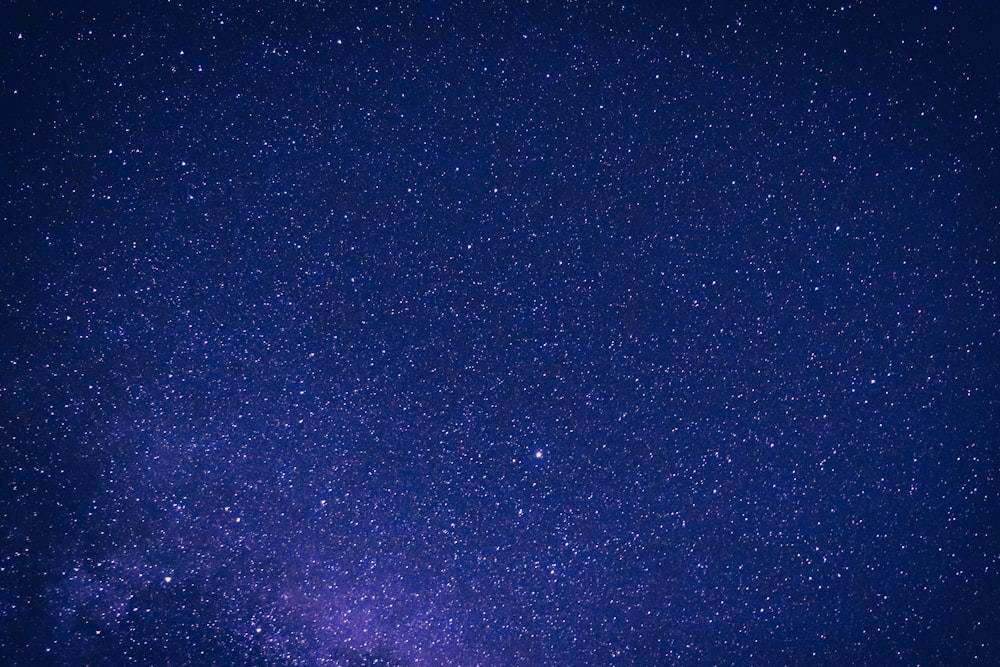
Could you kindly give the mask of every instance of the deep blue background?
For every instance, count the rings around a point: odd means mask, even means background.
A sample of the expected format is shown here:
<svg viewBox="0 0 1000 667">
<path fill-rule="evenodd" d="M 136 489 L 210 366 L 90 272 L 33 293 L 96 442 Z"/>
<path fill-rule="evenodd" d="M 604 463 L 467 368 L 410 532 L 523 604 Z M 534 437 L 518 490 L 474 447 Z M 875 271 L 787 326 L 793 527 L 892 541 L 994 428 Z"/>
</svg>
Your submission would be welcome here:
<svg viewBox="0 0 1000 667">
<path fill-rule="evenodd" d="M 0 13 L 0 472 L 0 657 L 5 664 L 500 665 L 1000 664 L 997 393 L 1000 15 L 994 2 L 804 4 L 584 3 L 271 3 L 263 10 L 239 3 L 8 3 Z"/>
</svg>

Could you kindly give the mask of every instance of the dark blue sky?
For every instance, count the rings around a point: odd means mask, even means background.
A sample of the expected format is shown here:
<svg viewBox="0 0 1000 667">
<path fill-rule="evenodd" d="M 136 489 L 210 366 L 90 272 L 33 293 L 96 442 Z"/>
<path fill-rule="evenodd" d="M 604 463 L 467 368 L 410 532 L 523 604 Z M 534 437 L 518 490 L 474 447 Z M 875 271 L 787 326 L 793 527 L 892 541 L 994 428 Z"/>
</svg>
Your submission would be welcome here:
<svg viewBox="0 0 1000 667">
<path fill-rule="evenodd" d="M 267 3 L 44 3 L 13 1 L 0 10 L 0 529 L 0 659 L 15 665 L 661 665 L 998 664 L 998 310 L 1000 15 L 994 3 L 665 3 Z"/>
</svg>

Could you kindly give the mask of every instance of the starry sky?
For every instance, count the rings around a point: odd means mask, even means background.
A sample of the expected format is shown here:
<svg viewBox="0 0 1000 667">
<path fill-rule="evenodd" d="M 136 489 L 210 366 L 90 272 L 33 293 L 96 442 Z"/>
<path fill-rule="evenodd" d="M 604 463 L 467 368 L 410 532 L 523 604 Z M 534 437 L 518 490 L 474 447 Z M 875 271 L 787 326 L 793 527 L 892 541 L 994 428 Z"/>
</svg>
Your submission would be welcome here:
<svg viewBox="0 0 1000 667">
<path fill-rule="evenodd" d="M 8 665 L 131 665 L 376 666 L 1000 664 L 998 253 L 1000 249 L 1000 10 L 994 2 L 437 2 L 12 2 L 0 9 L 0 657 Z"/>
</svg>

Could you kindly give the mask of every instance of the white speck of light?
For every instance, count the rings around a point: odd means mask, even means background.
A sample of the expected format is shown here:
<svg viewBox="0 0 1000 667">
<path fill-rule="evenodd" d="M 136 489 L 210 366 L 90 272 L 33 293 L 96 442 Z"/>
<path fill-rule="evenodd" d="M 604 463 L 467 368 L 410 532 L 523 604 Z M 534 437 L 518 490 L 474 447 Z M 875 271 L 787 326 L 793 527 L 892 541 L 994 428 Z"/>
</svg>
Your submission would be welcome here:
<svg viewBox="0 0 1000 667">
<path fill-rule="evenodd" d="M 544 454 L 542 450 L 536 450 L 534 455 L 535 459 L 539 460 L 544 458 Z"/>
<path fill-rule="evenodd" d="M 172 577 L 170 576 L 165 576 L 164 578 L 164 582 L 168 584 L 172 582 Z"/>
</svg>

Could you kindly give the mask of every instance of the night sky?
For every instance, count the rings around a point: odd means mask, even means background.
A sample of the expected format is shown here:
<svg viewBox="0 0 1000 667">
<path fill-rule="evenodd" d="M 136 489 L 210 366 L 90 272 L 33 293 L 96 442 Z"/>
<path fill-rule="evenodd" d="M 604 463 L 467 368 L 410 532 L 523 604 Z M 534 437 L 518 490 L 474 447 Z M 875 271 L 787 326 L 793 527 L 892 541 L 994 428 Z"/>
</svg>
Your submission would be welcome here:
<svg viewBox="0 0 1000 667">
<path fill-rule="evenodd" d="M 1000 306 L 1000 6 L 993 2 L 692 3 L 266 2 L 14 2 L 0 9 L 0 656 L 3 665 L 499 666 L 1000 664 Z"/>
</svg>

